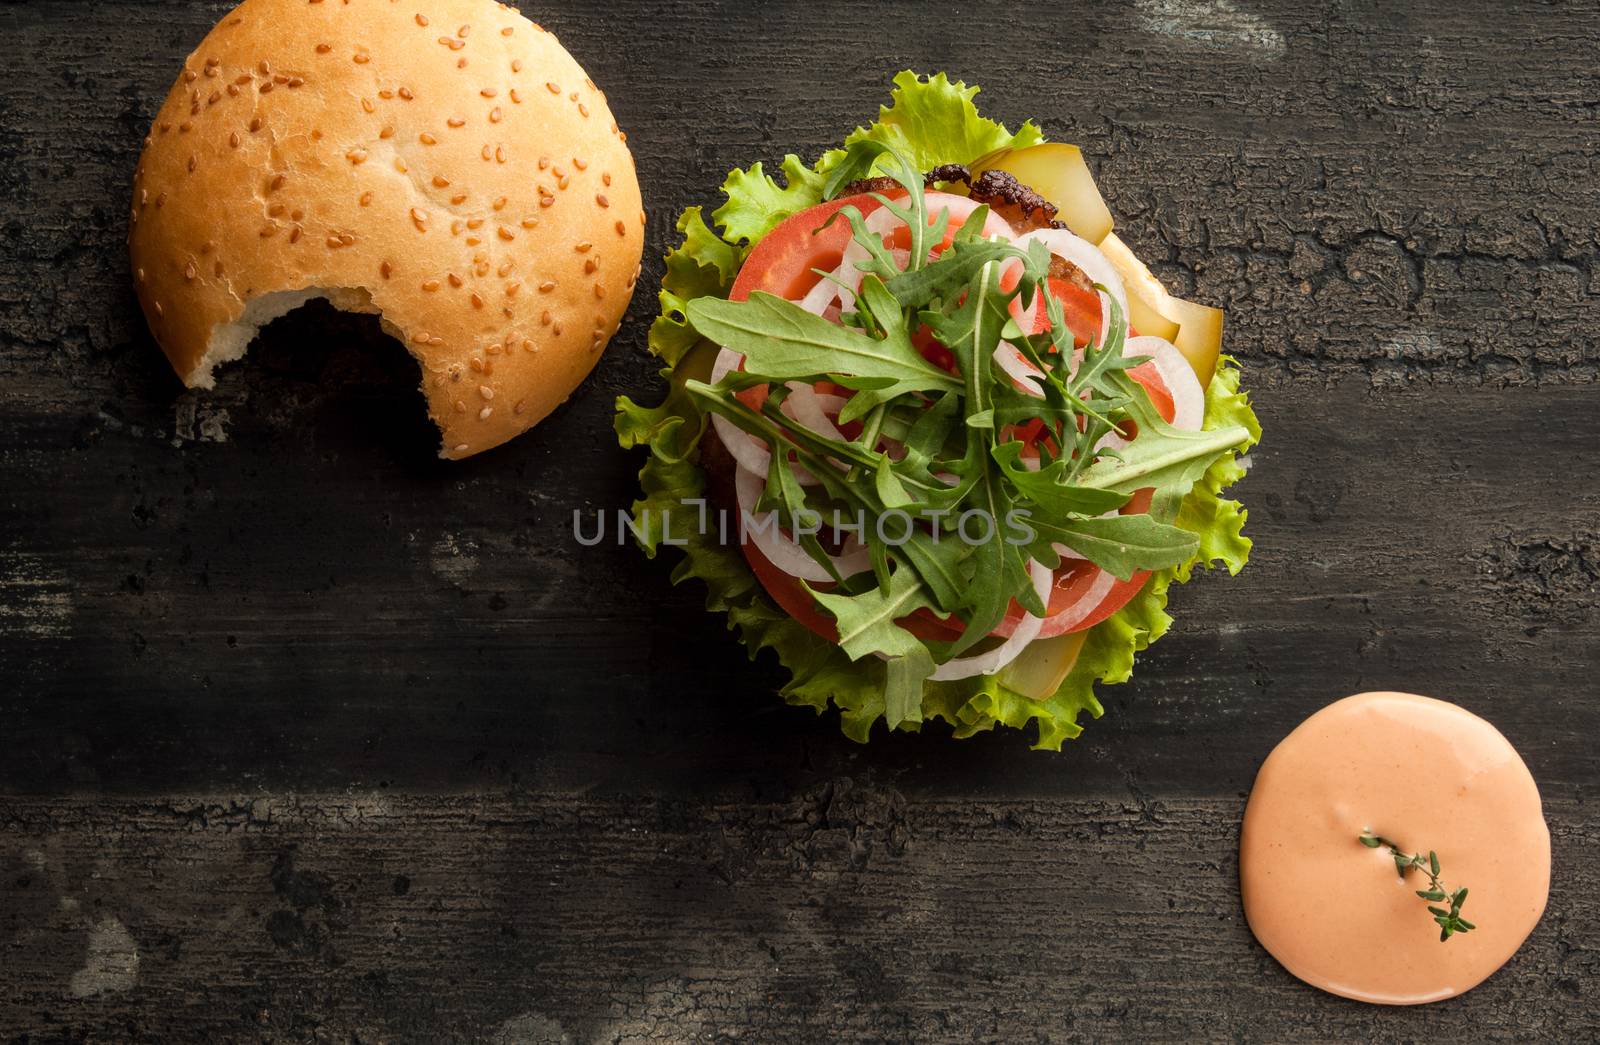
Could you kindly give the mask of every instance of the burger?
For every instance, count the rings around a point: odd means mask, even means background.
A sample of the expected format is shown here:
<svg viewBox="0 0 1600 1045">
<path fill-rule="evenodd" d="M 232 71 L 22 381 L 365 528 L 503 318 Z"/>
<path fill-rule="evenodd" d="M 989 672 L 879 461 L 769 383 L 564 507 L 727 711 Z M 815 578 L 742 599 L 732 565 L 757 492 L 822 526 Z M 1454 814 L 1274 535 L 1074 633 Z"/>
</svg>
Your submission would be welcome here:
<svg viewBox="0 0 1600 1045">
<path fill-rule="evenodd" d="M 531 427 L 564 400 L 590 371 L 624 314 L 638 271 L 645 222 L 632 157 L 602 93 L 552 34 L 505 5 L 485 0 L 419 0 L 409 4 L 247 0 L 223 17 L 188 59 L 151 127 L 134 179 L 129 245 L 136 290 L 151 330 L 183 383 L 211 389 L 217 365 L 241 358 L 260 326 L 313 298 L 371 314 L 415 356 L 445 458 L 461 458 L 493 447 Z"/>
<path fill-rule="evenodd" d="M 1135 655 L 1168 630 L 1167 591 L 1199 567 L 1242 568 L 1249 552 L 1244 507 L 1222 493 L 1243 475 L 1259 430 L 1233 360 L 1221 355 L 1222 313 L 1170 295 L 1120 240 L 1079 149 L 1047 141 L 1032 122 L 1013 132 L 977 112 L 974 87 L 906 72 L 896 77 L 890 105 L 811 165 L 786 156 L 782 184 L 757 165 L 730 173 L 709 224 L 700 206 L 683 212 L 648 345 L 666 364 L 667 396 L 657 407 L 619 399 L 615 427 L 623 446 L 648 448 L 630 524 L 647 555 L 669 545 L 682 553 L 672 579 L 704 584 L 708 609 L 725 614 L 753 656 L 769 648 L 789 674 L 780 692 L 792 704 L 838 709 L 845 734 L 865 742 L 877 722 L 906 731 L 938 718 L 962 738 L 1000 726 L 1031 730 L 1035 747 L 1056 750 L 1102 710 L 1094 687 L 1129 679 Z"/>
</svg>

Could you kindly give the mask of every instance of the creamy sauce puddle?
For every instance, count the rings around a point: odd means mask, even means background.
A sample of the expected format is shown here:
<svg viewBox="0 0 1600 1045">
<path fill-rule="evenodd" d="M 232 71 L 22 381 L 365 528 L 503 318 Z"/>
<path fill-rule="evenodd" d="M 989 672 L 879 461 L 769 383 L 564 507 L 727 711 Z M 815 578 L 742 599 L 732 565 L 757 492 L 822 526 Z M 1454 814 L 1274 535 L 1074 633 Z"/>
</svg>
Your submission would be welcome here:
<svg viewBox="0 0 1600 1045">
<path fill-rule="evenodd" d="M 1380 1004 L 1419 1004 L 1451 997 L 1478 985 L 1511 957 L 1536 925 L 1545 907 L 1549 881 L 1549 837 L 1534 779 L 1509 742 L 1490 723 L 1451 703 L 1400 693 L 1366 693 L 1340 700 L 1310 717 L 1281 742 L 1262 765 L 1249 800 L 1241 834 L 1240 879 L 1246 918 L 1259 941 L 1293 975 L 1321 989 L 1353 999 Z M 1445 887 L 1470 889 L 1461 914 L 1478 927 L 1441 943 L 1438 928 L 1415 890 L 1427 888 L 1427 877 L 1414 869 L 1401 879 L 1387 850 L 1365 848 L 1357 839 L 1367 828 L 1410 851 L 1437 851 Z"/>
</svg>

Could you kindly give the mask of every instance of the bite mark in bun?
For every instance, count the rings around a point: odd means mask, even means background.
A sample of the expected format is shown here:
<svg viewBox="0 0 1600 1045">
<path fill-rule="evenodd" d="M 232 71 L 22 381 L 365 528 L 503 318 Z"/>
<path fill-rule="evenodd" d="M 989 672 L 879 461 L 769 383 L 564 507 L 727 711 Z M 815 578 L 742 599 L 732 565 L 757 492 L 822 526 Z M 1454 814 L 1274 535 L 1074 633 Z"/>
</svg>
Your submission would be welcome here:
<svg viewBox="0 0 1600 1045">
<path fill-rule="evenodd" d="M 370 313 L 419 360 L 430 415 L 442 433 L 442 457 L 461 458 L 505 442 L 545 417 L 581 382 L 620 323 L 639 271 L 645 219 L 632 157 L 601 92 L 553 36 L 511 8 L 486 0 L 246 0 L 217 25 L 185 63 L 149 134 L 135 177 L 130 223 L 130 255 L 138 296 L 155 337 L 186 386 L 213 388 L 216 365 L 242 357 L 259 327 L 311 299 L 324 298 L 340 309 Z"/>
</svg>

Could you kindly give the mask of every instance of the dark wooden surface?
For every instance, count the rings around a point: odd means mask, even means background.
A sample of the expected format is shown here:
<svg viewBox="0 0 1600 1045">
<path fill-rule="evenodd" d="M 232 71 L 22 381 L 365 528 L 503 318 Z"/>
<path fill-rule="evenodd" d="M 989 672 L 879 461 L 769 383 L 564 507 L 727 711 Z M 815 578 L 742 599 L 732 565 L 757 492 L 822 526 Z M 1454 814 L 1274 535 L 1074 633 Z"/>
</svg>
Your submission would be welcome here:
<svg viewBox="0 0 1600 1045">
<path fill-rule="evenodd" d="M 523 6 L 586 63 L 631 135 L 651 212 L 649 259 L 629 323 L 573 402 L 527 438 L 459 465 L 435 462 L 409 359 L 368 321 L 313 309 L 278 322 L 211 395 L 182 392 L 142 326 L 124 269 L 124 197 L 145 127 L 181 61 L 226 7 L 185 0 L 0 4 L 0 795 L 0 1039 L 8 1041 L 1369 1041 L 1594 1040 L 1600 1033 L 1595 738 L 1600 731 L 1600 446 L 1597 231 L 1600 208 L 1600 13 L 1590 4 L 1149 2 L 1087 6 L 629 3 Z M 937 729 L 853 746 L 833 722 L 778 703 L 772 663 L 750 663 L 697 599 L 629 548 L 575 546 L 571 512 L 626 503 L 636 465 L 610 438 L 611 398 L 655 387 L 642 339 L 673 217 L 688 202 L 709 202 L 729 166 L 822 149 L 874 112 L 894 71 L 907 66 L 982 82 L 987 111 L 1084 144 L 1126 237 L 1176 288 L 1223 305 L 1267 434 L 1245 486 L 1257 553 L 1241 578 L 1204 577 L 1174 597 L 1178 626 L 1106 700 L 1109 714 L 1060 755 L 1031 754 L 1015 733 L 954 744 Z M 1549 913 L 1511 965 L 1466 998 L 1424 1009 L 1383 1011 L 1322 995 L 1289 978 L 1248 935 L 1235 889 L 1237 824 L 1255 768 L 1280 736 L 1324 702 L 1366 688 L 1406 688 L 1454 699 L 1496 722 L 1523 752 L 1545 794 L 1556 859 Z"/>
</svg>

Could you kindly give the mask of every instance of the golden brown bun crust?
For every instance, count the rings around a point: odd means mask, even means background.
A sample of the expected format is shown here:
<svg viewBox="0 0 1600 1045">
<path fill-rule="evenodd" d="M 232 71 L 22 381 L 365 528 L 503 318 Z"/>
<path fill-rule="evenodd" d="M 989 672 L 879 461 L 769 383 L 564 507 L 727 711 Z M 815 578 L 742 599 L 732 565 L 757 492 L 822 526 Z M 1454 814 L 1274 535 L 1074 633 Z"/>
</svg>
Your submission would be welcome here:
<svg viewBox="0 0 1600 1045">
<path fill-rule="evenodd" d="M 530 428 L 567 397 L 594 365 L 628 305 L 641 257 L 644 217 L 632 157 L 601 93 L 551 34 L 493 0 L 246 0 L 218 24 L 190 57 L 156 119 L 135 177 L 129 249 L 139 298 L 157 340 L 185 384 L 211 387 L 213 365 L 238 355 L 258 315 L 244 311 L 250 299 L 276 292 L 326 289 L 344 307 L 376 310 L 421 364 L 430 413 L 443 435 L 443 457 L 460 458 L 496 445 Z"/>
</svg>

